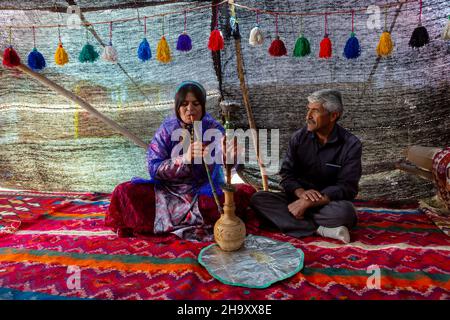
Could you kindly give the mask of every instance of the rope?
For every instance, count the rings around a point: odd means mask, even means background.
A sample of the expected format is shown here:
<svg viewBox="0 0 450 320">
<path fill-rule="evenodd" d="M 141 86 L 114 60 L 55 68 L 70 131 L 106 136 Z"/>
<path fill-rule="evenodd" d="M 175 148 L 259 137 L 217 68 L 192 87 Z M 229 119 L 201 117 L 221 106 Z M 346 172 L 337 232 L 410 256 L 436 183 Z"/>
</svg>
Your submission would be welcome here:
<svg viewBox="0 0 450 320">
<path fill-rule="evenodd" d="M 354 10 L 352 10 L 352 33 L 354 33 Z"/>
<path fill-rule="evenodd" d="M 322 12 L 288 12 L 264 10 L 257 8 L 242 5 L 235 3 L 234 6 L 247 10 L 256 12 L 257 16 L 257 23 L 259 23 L 259 14 L 262 13 L 271 15 L 292 16 L 321 16 L 325 15 L 348 14 L 354 12 L 359 12 L 366 13 L 367 8 L 363 8 L 347 10 L 342 10 Z M 178 11 L 171 11 L 152 15 L 144 16 L 144 19 L 149 18 L 153 18 L 168 15 L 182 14 L 184 12 L 189 12 L 215 7 L 217 11 L 219 6 L 228 2 L 228 0 L 224 0 L 216 4 L 206 5 Z M 421 22 L 422 8 L 422 0 L 403 0 L 378 6 L 382 8 L 387 8 L 396 7 L 407 3 L 420 2 L 420 11 L 419 22 Z M 138 17 L 118 19 L 112 20 L 89 23 L 81 23 L 81 25 L 87 26 L 91 25 L 104 24 L 123 22 L 138 20 L 139 22 L 140 18 L 138 15 Z M 33 27 L 30 25 L 18 25 L 12 26 L 5 25 L 0 27 L 1 28 L 13 27 L 17 29 Z M 42 25 L 35 28 L 51 28 L 58 27 L 61 25 Z M 218 26 L 218 19 L 216 24 Z"/>
<path fill-rule="evenodd" d="M 155 18 L 167 15 L 181 14 L 185 11 L 190 12 L 204 9 L 208 8 L 217 7 L 225 3 L 228 3 L 228 0 L 224 0 L 216 4 L 199 6 L 187 9 L 184 9 L 180 11 L 171 11 L 163 13 L 156 14 L 144 16 L 144 18 Z M 93 25 L 108 24 L 111 22 L 117 23 L 120 22 L 127 22 L 141 19 L 138 17 L 133 17 L 131 18 L 127 18 L 96 22 L 88 23 L 82 23 L 79 25 L 86 26 Z M 5 26 L 0 26 L 0 28 L 13 27 L 17 29 L 26 28 L 31 28 L 33 25 L 19 25 L 15 26 L 7 25 L 3 25 Z M 50 25 L 42 25 L 36 28 L 56 28 L 60 25 L 54 24 Z"/>
</svg>

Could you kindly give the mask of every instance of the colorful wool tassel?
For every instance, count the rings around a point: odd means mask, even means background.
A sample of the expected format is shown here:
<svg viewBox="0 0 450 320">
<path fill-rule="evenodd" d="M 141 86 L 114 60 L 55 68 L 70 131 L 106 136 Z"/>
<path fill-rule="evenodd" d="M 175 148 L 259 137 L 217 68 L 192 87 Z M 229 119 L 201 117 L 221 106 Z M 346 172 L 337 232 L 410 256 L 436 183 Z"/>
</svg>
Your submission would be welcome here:
<svg viewBox="0 0 450 320">
<path fill-rule="evenodd" d="M 344 56 L 348 59 L 354 59 L 360 56 L 360 52 L 361 52 L 359 41 L 355 35 L 354 28 L 354 12 L 352 9 L 352 31 L 349 39 L 348 39 L 344 48 Z"/>
<path fill-rule="evenodd" d="M 218 51 L 224 49 L 224 40 L 221 31 L 217 29 L 214 29 L 211 33 L 209 38 L 208 47 L 211 51 Z"/>
<path fill-rule="evenodd" d="M 321 58 L 329 59 L 332 55 L 332 45 L 331 41 L 328 36 L 327 29 L 327 14 L 325 14 L 325 33 L 324 37 L 320 43 L 320 47 L 319 56 Z"/>
<path fill-rule="evenodd" d="M 113 47 L 111 42 L 110 41 L 109 45 L 105 46 L 102 54 L 102 58 L 103 60 L 108 62 L 117 63 L 118 59 L 118 55 L 117 50 Z"/>
<path fill-rule="evenodd" d="M 189 52 L 192 48 L 192 43 L 191 39 L 188 34 L 187 34 L 184 32 L 178 37 L 176 49 L 179 51 Z"/>
<path fill-rule="evenodd" d="M 331 41 L 328 36 L 326 34 L 320 43 L 320 47 L 319 56 L 320 58 L 324 58 L 326 59 L 331 57 L 332 55 L 332 45 Z"/>
<path fill-rule="evenodd" d="M 163 35 L 158 43 L 157 48 L 156 59 L 161 62 L 164 63 L 168 63 L 171 61 L 171 57 L 169 45 L 168 45 L 167 41 Z"/>
<path fill-rule="evenodd" d="M 269 54 L 272 56 L 277 57 L 282 56 L 287 54 L 287 50 L 284 43 L 280 38 L 278 34 L 278 15 L 276 15 L 276 23 L 275 21 L 276 27 L 276 36 L 275 40 L 273 40 L 268 50 Z"/>
<path fill-rule="evenodd" d="M 445 40 L 450 40 L 450 16 L 449 14 L 448 19 L 446 26 L 443 31 L 442 35 L 442 39 Z"/>
<path fill-rule="evenodd" d="M 257 24 L 251 31 L 250 33 L 249 40 L 249 44 L 253 46 L 258 46 L 263 44 L 264 42 L 264 36 L 261 29 Z"/>
<path fill-rule="evenodd" d="M 378 56 L 381 57 L 387 57 L 392 53 L 394 45 L 391 39 L 391 35 L 388 31 L 384 31 L 381 36 L 378 44 L 376 50 Z"/>
<path fill-rule="evenodd" d="M 41 70 L 45 68 L 46 64 L 45 60 L 42 54 L 35 48 L 33 48 L 33 50 L 29 53 L 28 58 L 28 66 L 34 71 Z"/>
<path fill-rule="evenodd" d="M 105 46 L 102 54 L 102 58 L 103 60 L 108 62 L 117 63 L 118 59 L 118 55 L 117 51 L 112 45 L 112 22 L 110 22 L 109 35 L 110 38 L 109 45 Z"/>
<path fill-rule="evenodd" d="M 294 57 L 303 57 L 308 55 L 311 53 L 310 44 L 307 38 L 305 38 L 302 34 L 297 40 L 295 44 L 293 56 L 294 54 Z"/>
<path fill-rule="evenodd" d="M 4 50 L 3 58 L 3 62 L 2 62 L 4 66 L 9 68 L 13 68 L 21 64 L 20 58 L 17 53 L 13 48 L 14 47 L 10 46 Z"/>
<path fill-rule="evenodd" d="M 256 19 L 256 26 L 251 30 L 249 38 L 249 44 L 253 46 L 258 46 L 263 44 L 264 42 L 264 36 L 262 31 L 259 25 L 259 13 L 257 10 Z"/>
<path fill-rule="evenodd" d="M 61 42 L 59 42 L 58 47 L 56 51 L 54 56 L 55 62 L 56 64 L 61 66 L 69 62 L 69 57 L 63 46 Z"/>
<path fill-rule="evenodd" d="M 192 48 L 192 42 L 190 37 L 187 33 L 187 23 L 186 10 L 184 13 L 184 29 L 183 33 L 179 35 L 177 42 L 176 50 L 186 52 L 190 51 Z"/>
<path fill-rule="evenodd" d="M 392 53 L 394 45 L 391 36 L 390 32 L 387 31 L 387 7 L 385 7 L 384 17 L 385 22 L 384 31 L 381 36 L 378 44 L 376 50 L 378 57 L 387 57 Z"/>
<path fill-rule="evenodd" d="M 141 42 L 138 49 L 138 58 L 142 61 L 144 62 L 151 59 L 152 56 L 150 46 L 146 38 L 144 38 Z"/>
<path fill-rule="evenodd" d="M 93 62 L 95 61 L 99 58 L 99 54 L 98 53 L 91 44 L 87 43 L 83 46 L 82 50 L 79 55 L 79 61 L 83 63 L 88 62 Z"/>
<path fill-rule="evenodd" d="M 68 63 L 69 59 L 69 57 L 62 44 L 61 37 L 60 28 L 58 25 L 58 36 L 59 38 L 58 47 L 56 51 L 54 56 L 55 62 L 58 65 L 62 66 L 67 63 Z"/>
<path fill-rule="evenodd" d="M 414 48 L 418 48 L 423 46 L 429 43 L 429 35 L 427 29 L 423 26 L 419 25 L 419 26 L 415 28 L 409 42 L 409 46 L 413 47 Z"/>
<path fill-rule="evenodd" d="M 272 41 L 271 45 L 268 50 L 270 55 L 276 57 L 282 56 L 287 54 L 287 50 L 283 41 L 282 41 L 278 35 L 274 41 Z"/>
<path fill-rule="evenodd" d="M 419 23 L 418 27 L 415 28 L 409 42 L 409 46 L 413 48 L 419 48 L 429 43 L 429 35 L 427 29 L 421 24 L 422 8 L 422 0 L 420 0 L 420 6 Z"/>
<path fill-rule="evenodd" d="M 354 59 L 360 56 L 360 47 L 359 42 L 355 35 L 356 34 L 352 32 L 350 38 L 348 39 L 344 48 L 344 56 L 348 59 Z"/>
<path fill-rule="evenodd" d="M 224 49 L 224 40 L 222 34 L 220 30 L 218 30 L 218 14 L 219 14 L 218 10 L 218 6 L 215 7 L 216 13 L 216 17 L 215 26 L 214 30 L 211 31 L 208 43 L 208 49 L 212 51 L 218 51 Z"/>
<path fill-rule="evenodd" d="M 42 54 L 36 49 L 35 32 L 35 28 L 33 25 L 33 34 L 34 46 L 33 50 L 29 53 L 27 61 L 28 62 L 28 66 L 34 71 L 36 71 L 41 70 L 45 68 L 46 64 L 45 60 Z"/>
<path fill-rule="evenodd" d="M 308 55 L 311 53 L 310 44 L 307 38 L 304 37 L 303 32 L 303 19 L 301 16 L 301 21 L 300 26 L 301 24 L 300 31 L 300 36 L 296 41 L 293 54 L 294 57 L 303 57 Z"/>
<path fill-rule="evenodd" d="M 144 17 L 144 37 L 140 44 L 138 48 L 137 55 L 138 53 L 138 58 L 143 62 L 150 60 L 152 56 L 151 49 L 146 37 L 146 17 Z"/>
</svg>

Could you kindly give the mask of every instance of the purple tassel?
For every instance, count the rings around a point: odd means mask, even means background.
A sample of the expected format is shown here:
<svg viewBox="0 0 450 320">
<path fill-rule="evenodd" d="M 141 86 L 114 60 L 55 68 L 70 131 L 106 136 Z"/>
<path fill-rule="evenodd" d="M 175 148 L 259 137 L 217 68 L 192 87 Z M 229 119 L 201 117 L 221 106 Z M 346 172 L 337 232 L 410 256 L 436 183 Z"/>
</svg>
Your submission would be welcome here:
<svg viewBox="0 0 450 320">
<path fill-rule="evenodd" d="M 188 34 L 184 33 L 182 33 L 178 38 L 176 49 L 179 51 L 184 51 L 186 52 L 191 50 L 192 48 L 192 44 L 191 39 Z"/>
</svg>

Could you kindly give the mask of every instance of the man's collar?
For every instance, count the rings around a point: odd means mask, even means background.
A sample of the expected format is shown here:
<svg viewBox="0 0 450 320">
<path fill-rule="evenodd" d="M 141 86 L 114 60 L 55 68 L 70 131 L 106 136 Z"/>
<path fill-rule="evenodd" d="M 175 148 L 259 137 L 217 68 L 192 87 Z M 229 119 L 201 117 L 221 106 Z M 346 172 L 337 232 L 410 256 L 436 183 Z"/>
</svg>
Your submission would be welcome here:
<svg viewBox="0 0 450 320">
<path fill-rule="evenodd" d="M 336 123 L 333 128 L 332 132 L 330 134 L 326 144 L 334 143 L 338 141 L 339 137 L 339 125 Z M 308 132 L 311 139 L 317 139 L 316 134 L 313 132 Z"/>
<path fill-rule="evenodd" d="M 329 138 L 327 139 L 327 143 L 333 143 L 337 142 L 339 137 L 338 130 L 338 126 L 339 125 L 335 124 L 333 129 L 331 133 L 330 134 Z"/>
</svg>

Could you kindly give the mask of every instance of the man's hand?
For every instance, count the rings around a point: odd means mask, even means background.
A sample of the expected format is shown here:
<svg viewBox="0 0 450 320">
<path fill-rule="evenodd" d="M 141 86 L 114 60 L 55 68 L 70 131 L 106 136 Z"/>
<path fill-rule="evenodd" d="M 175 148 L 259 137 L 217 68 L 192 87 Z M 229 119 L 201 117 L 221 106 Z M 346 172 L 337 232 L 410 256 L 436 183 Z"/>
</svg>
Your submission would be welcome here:
<svg viewBox="0 0 450 320">
<path fill-rule="evenodd" d="M 306 211 L 311 205 L 312 201 L 302 198 L 301 198 L 297 200 L 288 205 L 288 209 L 291 214 L 297 219 L 303 219 L 303 217 Z"/>
<path fill-rule="evenodd" d="M 301 195 L 301 198 L 315 202 L 318 201 L 323 200 L 324 197 L 319 191 L 312 189 L 304 191 Z"/>
</svg>

